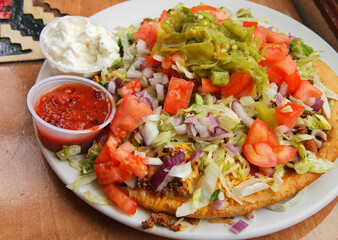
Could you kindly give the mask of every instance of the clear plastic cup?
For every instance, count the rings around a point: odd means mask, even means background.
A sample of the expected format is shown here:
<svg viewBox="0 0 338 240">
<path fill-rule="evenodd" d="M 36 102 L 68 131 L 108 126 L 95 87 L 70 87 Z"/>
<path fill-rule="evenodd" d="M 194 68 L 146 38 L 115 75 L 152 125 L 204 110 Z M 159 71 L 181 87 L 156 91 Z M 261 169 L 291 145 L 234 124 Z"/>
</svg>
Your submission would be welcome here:
<svg viewBox="0 0 338 240">
<path fill-rule="evenodd" d="M 27 105 L 33 117 L 34 123 L 36 124 L 38 136 L 42 144 L 48 149 L 55 152 L 61 150 L 64 145 L 72 145 L 76 144 L 81 146 L 82 152 L 86 151 L 89 148 L 93 141 L 100 133 L 111 121 L 115 112 L 115 103 L 113 98 L 109 92 L 105 88 L 93 81 L 82 77 L 65 75 L 60 75 L 47 78 L 37 82 L 35 84 L 30 90 L 27 96 Z M 72 130 L 60 128 L 48 123 L 39 117 L 35 111 L 35 107 L 42 95 L 62 85 L 71 83 L 79 83 L 94 87 L 103 91 L 109 98 L 111 102 L 111 111 L 105 122 L 97 127 L 85 130 Z"/>
</svg>

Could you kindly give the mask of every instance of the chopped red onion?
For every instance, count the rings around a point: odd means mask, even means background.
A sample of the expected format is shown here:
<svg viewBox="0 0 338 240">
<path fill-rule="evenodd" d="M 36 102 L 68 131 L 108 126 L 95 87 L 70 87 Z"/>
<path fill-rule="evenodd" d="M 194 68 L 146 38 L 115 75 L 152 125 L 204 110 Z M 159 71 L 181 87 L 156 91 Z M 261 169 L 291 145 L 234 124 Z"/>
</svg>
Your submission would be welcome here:
<svg viewBox="0 0 338 240">
<path fill-rule="evenodd" d="M 281 93 L 277 93 L 276 98 L 276 103 L 278 107 L 283 106 L 287 103 L 286 102 L 282 94 Z"/>
<path fill-rule="evenodd" d="M 272 29 L 273 31 L 273 26 L 270 26 L 266 28 L 271 31 Z"/>
<path fill-rule="evenodd" d="M 212 209 L 217 210 L 221 210 L 226 208 L 229 204 L 229 202 L 225 201 L 216 200 L 212 202 L 211 207 Z"/>
<path fill-rule="evenodd" d="M 232 101 L 231 105 L 231 109 L 238 115 L 238 117 L 242 119 L 243 124 L 247 126 L 247 127 L 251 127 L 254 121 L 255 120 L 250 117 L 249 117 L 241 105 L 238 101 Z"/>
<path fill-rule="evenodd" d="M 288 88 L 288 84 L 284 81 L 281 85 L 279 92 L 282 96 L 286 96 L 286 95 Z"/>
<path fill-rule="evenodd" d="M 319 137 L 326 141 L 327 141 L 327 135 L 324 131 L 315 129 L 316 130 L 312 130 L 311 135 L 314 136 L 314 140 L 316 144 L 318 149 L 320 149 L 322 146 L 322 141 L 318 139 L 317 138 Z"/>
<path fill-rule="evenodd" d="M 170 158 L 161 165 L 154 174 L 150 180 L 150 185 L 157 191 L 161 191 L 166 184 L 172 179 L 172 177 L 166 178 L 170 170 L 173 166 L 178 165 L 184 162 L 185 160 L 185 152 L 181 152 L 177 154 Z"/>
<path fill-rule="evenodd" d="M 125 184 L 132 189 L 135 189 L 137 185 L 137 183 L 138 177 L 134 175 L 132 178 L 126 181 L 124 181 Z"/>
<path fill-rule="evenodd" d="M 239 153 L 239 149 L 237 148 L 233 145 L 229 143 L 228 142 L 225 146 L 233 155 L 237 155 Z"/>
<path fill-rule="evenodd" d="M 127 78 L 128 78 L 135 79 L 133 78 L 141 79 L 143 75 L 141 71 L 136 70 L 133 68 L 129 68 L 127 72 Z"/>
<path fill-rule="evenodd" d="M 291 39 L 295 39 L 296 38 L 293 34 L 292 36 L 291 33 L 288 33 L 288 35 Z"/>
<path fill-rule="evenodd" d="M 190 162 L 195 162 L 196 160 L 202 156 L 203 152 L 202 150 L 199 150 L 195 152 L 187 161 L 187 162 L 192 161 Z"/>
<path fill-rule="evenodd" d="M 141 131 L 142 136 L 146 145 L 146 146 L 150 146 L 154 141 L 158 135 L 159 133 L 159 131 L 156 124 L 150 121 L 146 122 L 144 127 Z"/>
<path fill-rule="evenodd" d="M 209 134 L 208 128 L 203 125 L 196 119 L 195 119 L 194 123 L 195 129 L 196 129 L 198 133 L 197 135 L 200 137 L 207 137 L 211 136 Z"/>
<path fill-rule="evenodd" d="M 214 130 L 214 135 L 218 136 L 221 135 L 228 133 L 229 132 L 224 129 L 220 127 L 215 127 Z"/>
<path fill-rule="evenodd" d="M 281 125 L 275 128 L 275 130 L 276 134 L 279 135 L 286 133 L 290 131 L 290 128 L 285 125 Z"/>
<path fill-rule="evenodd" d="M 135 137 L 140 141 L 142 142 L 143 140 L 143 138 L 140 132 L 138 132 L 133 136 Z"/>
<path fill-rule="evenodd" d="M 217 119 L 219 118 L 213 117 L 204 117 L 206 118 L 201 118 L 200 121 L 203 125 L 208 126 L 217 126 L 221 124 L 219 120 Z"/>
<path fill-rule="evenodd" d="M 174 177 L 176 177 L 184 179 L 188 177 L 191 174 L 192 170 L 191 166 L 191 162 L 186 162 L 186 163 L 178 165 L 173 166 L 169 172 L 168 175 Z"/>
<path fill-rule="evenodd" d="M 188 131 L 188 126 L 186 124 L 182 124 L 174 127 L 177 133 L 180 135 L 186 134 Z"/>
<path fill-rule="evenodd" d="M 115 94 L 116 90 L 117 90 L 116 85 L 114 81 L 110 81 L 108 85 L 108 90 L 111 94 Z"/>
<path fill-rule="evenodd" d="M 314 111 L 319 111 L 322 107 L 324 103 L 324 101 L 319 98 L 317 98 L 311 97 L 308 103 L 306 104 L 310 106 L 311 106 Z"/>
<path fill-rule="evenodd" d="M 248 225 L 247 223 L 241 220 L 238 221 L 229 229 L 233 232 L 237 234 L 243 231 Z"/>
<path fill-rule="evenodd" d="M 142 72 L 145 77 L 150 78 L 152 77 L 154 73 L 152 69 L 150 68 L 144 68 Z"/>
<path fill-rule="evenodd" d="M 159 121 L 160 117 L 159 115 L 151 114 L 152 115 L 148 115 L 143 118 L 144 122 L 153 121 Z"/>
<path fill-rule="evenodd" d="M 270 82 L 270 87 L 276 91 L 277 93 L 278 89 L 278 85 L 276 83 L 272 82 L 271 84 Z"/>
<path fill-rule="evenodd" d="M 259 167 L 260 170 L 267 175 L 267 176 L 272 177 L 275 172 L 275 170 L 271 167 Z"/>
<path fill-rule="evenodd" d="M 116 89 L 120 88 L 122 85 L 122 81 L 123 83 L 122 79 L 118 78 L 117 77 L 114 81 L 116 86 Z"/>
<path fill-rule="evenodd" d="M 160 100 L 160 101 L 165 99 L 164 92 L 164 86 L 161 84 L 156 84 L 155 86 L 157 95 L 157 99 Z"/>
<path fill-rule="evenodd" d="M 177 117 L 178 118 L 171 117 L 169 120 L 169 121 L 174 127 L 182 124 L 183 120 L 182 114 L 181 116 Z"/>
<path fill-rule="evenodd" d="M 198 132 L 197 131 L 193 123 L 190 123 L 188 126 L 188 133 L 193 136 L 196 137 Z"/>
<path fill-rule="evenodd" d="M 169 78 L 167 74 L 163 74 L 162 84 L 165 85 L 169 83 Z"/>
<path fill-rule="evenodd" d="M 150 52 L 149 48 L 148 47 L 146 42 L 141 39 L 140 38 L 137 42 L 136 47 L 138 54 L 149 54 Z"/>
<path fill-rule="evenodd" d="M 163 163 L 161 159 L 159 158 L 148 158 L 149 162 L 148 161 L 148 165 L 162 165 Z"/>
</svg>

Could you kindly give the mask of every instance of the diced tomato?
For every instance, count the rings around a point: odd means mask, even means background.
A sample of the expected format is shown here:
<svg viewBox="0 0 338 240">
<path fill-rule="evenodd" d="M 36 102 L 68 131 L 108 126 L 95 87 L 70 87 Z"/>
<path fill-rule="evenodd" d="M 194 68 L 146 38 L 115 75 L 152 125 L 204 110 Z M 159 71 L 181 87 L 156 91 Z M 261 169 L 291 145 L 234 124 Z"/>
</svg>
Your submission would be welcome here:
<svg viewBox="0 0 338 240">
<path fill-rule="evenodd" d="M 163 20 L 169 16 L 167 11 L 165 10 L 164 9 L 159 19 L 158 18 L 158 22 L 162 22 Z"/>
<path fill-rule="evenodd" d="M 249 82 L 249 85 L 245 86 L 247 87 L 242 90 L 242 91 L 237 94 L 236 95 L 237 98 L 240 98 L 246 96 L 256 96 L 256 89 L 254 84 L 252 80 L 250 84 Z"/>
<path fill-rule="evenodd" d="M 111 133 L 113 132 L 109 132 L 107 139 L 104 145 L 99 154 L 95 160 L 96 163 L 103 163 L 107 162 L 112 161 L 112 155 L 114 150 L 115 150 L 119 143 L 119 140 Z"/>
<path fill-rule="evenodd" d="M 201 83 L 201 87 L 202 87 L 201 91 L 204 93 L 208 94 L 209 93 L 216 93 L 221 92 L 221 87 L 217 86 L 212 84 L 211 80 L 206 78 L 202 78 Z"/>
<path fill-rule="evenodd" d="M 119 149 L 121 149 L 126 152 L 128 153 L 132 153 L 135 149 L 134 145 L 128 141 L 124 142 L 121 146 L 120 144 Z"/>
<path fill-rule="evenodd" d="M 266 42 L 266 36 L 267 34 L 270 30 L 262 26 L 258 26 L 257 29 L 262 35 L 263 37 L 263 42 Z"/>
<path fill-rule="evenodd" d="M 173 60 L 172 62 L 171 58 L 167 57 L 163 57 L 163 61 L 162 61 L 161 65 L 163 69 L 170 69 L 173 64 Z"/>
<path fill-rule="evenodd" d="M 274 149 L 275 154 L 276 152 L 277 158 L 278 163 L 284 163 L 289 161 L 294 158 L 295 155 L 298 149 L 291 146 L 283 145 L 279 145 L 281 146 L 276 146 Z"/>
<path fill-rule="evenodd" d="M 179 109 L 185 109 L 188 107 L 192 93 L 195 84 L 193 82 L 178 78 L 172 76 L 169 83 L 168 92 L 166 96 L 163 109 L 170 113 L 175 114 L 176 114 Z"/>
<path fill-rule="evenodd" d="M 157 39 L 157 31 L 156 31 L 154 26 L 146 22 L 144 22 L 133 36 L 134 41 L 136 42 L 140 39 L 141 39 L 146 42 L 148 47 L 151 49 L 152 49 Z"/>
<path fill-rule="evenodd" d="M 162 63 L 158 61 L 153 58 L 153 55 L 157 53 L 155 52 L 150 55 L 147 55 L 146 58 L 146 62 L 147 66 L 151 67 L 157 65 L 161 64 Z"/>
<path fill-rule="evenodd" d="M 267 143 L 269 139 L 269 133 L 268 124 L 257 118 L 253 123 L 250 128 L 246 138 L 245 144 L 266 143 Z"/>
<path fill-rule="evenodd" d="M 305 108 L 306 107 L 292 103 L 288 103 L 286 104 L 276 109 L 276 110 L 275 114 L 278 125 L 284 125 L 291 129 L 294 127 L 297 121 L 297 120 L 302 114 Z M 291 108 L 291 111 L 288 111 L 288 108 Z"/>
<path fill-rule="evenodd" d="M 198 11 L 208 11 L 216 16 L 218 22 L 220 23 L 224 21 L 224 20 L 229 18 L 224 11 L 221 10 L 211 6 L 205 5 L 199 5 L 191 8 L 191 12 L 194 13 Z"/>
<path fill-rule="evenodd" d="M 243 145 L 243 152 L 248 161 L 253 164 L 260 167 L 274 167 L 278 165 L 277 158 L 276 154 L 274 152 L 272 147 L 266 143 L 258 143 L 254 144 L 247 144 Z"/>
<path fill-rule="evenodd" d="M 279 33 L 272 31 L 268 31 L 266 35 L 266 41 L 270 43 L 283 44 L 285 44 L 287 48 L 288 47 L 291 41 L 291 38 L 287 36 L 280 33 Z"/>
<path fill-rule="evenodd" d="M 243 23 L 243 27 L 250 27 L 254 26 L 256 29 L 258 27 L 258 23 L 257 22 L 253 22 L 245 21 Z"/>
<path fill-rule="evenodd" d="M 137 101 L 139 100 L 135 96 L 131 95 L 126 95 L 128 96 L 124 97 L 121 103 L 117 109 L 113 119 L 110 125 L 110 128 L 114 134 L 114 135 L 118 136 L 121 132 L 125 132 L 129 133 L 136 129 L 139 125 L 142 118 L 153 113 L 152 109 L 145 103 Z"/>
<path fill-rule="evenodd" d="M 283 82 L 285 81 L 288 85 L 288 89 L 286 94 L 288 95 L 292 93 L 298 89 L 301 83 L 301 79 L 299 73 L 296 68 L 298 68 L 296 64 L 293 60 L 290 55 L 286 56 L 286 57 L 279 61 L 274 63 L 267 68 L 267 72 L 269 79 L 270 82 L 274 82 L 275 83 L 280 87 Z"/>
<path fill-rule="evenodd" d="M 269 129 L 268 136 L 268 144 L 272 147 L 274 148 L 275 147 L 279 146 L 280 144 L 276 134 L 273 130 L 274 129 Z"/>
<path fill-rule="evenodd" d="M 103 185 L 103 190 L 114 203 L 120 208 L 127 213 L 131 215 L 134 215 L 136 212 L 137 207 L 137 203 L 133 200 L 119 187 L 114 184 L 106 184 L 108 185 Z"/>
<path fill-rule="evenodd" d="M 252 88 L 252 86 L 251 84 L 253 83 L 252 78 L 250 74 L 246 72 L 235 72 L 233 73 L 232 73 L 229 79 L 229 81 L 227 85 L 221 88 L 222 93 L 227 97 L 232 95 L 237 98 L 240 96 L 244 96 L 242 92 L 247 88 Z"/>
<path fill-rule="evenodd" d="M 303 80 L 301 83 L 299 88 L 294 92 L 293 96 L 298 99 L 300 99 L 303 103 L 307 104 L 311 97 L 319 98 L 322 96 L 322 92 L 317 88 L 306 80 Z"/>
<path fill-rule="evenodd" d="M 265 59 L 260 62 L 260 65 L 267 66 L 283 59 L 288 55 L 289 49 L 283 45 L 280 44 L 264 43 L 261 45 L 261 49 L 262 49 L 266 47 L 268 48 L 265 50 L 264 57 Z"/>
<path fill-rule="evenodd" d="M 140 92 L 142 86 L 141 85 L 140 81 L 136 79 L 133 80 L 125 85 L 121 88 L 118 91 L 121 96 L 124 97 L 129 94 L 133 94 L 137 92 Z"/>
<path fill-rule="evenodd" d="M 133 175 L 132 173 L 125 168 L 124 167 L 116 166 L 111 162 L 108 162 L 104 163 L 100 163 L 94 164 L 94 167 L 97 178 L 100 184 L 106 184 L 118 182 L 123 182 L 130 179 Z"/>
</svg>

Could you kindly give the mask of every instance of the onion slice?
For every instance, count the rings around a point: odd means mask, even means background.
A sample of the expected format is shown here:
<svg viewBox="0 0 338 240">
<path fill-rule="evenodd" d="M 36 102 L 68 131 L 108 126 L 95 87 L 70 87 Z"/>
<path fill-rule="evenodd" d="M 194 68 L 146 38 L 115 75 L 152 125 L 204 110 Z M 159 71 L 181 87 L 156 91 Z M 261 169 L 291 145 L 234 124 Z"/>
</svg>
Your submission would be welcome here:
<svg viewBox="0 0 338 240">
<path fill-rule="evenodd" d="M 185 159 L 185 152 L 181 152 L 177 154 L 170 158 L 162 164 L 156 172 L 155 172 L 150 181 L 150 185 L 157 191 L 161 191 L 165 186 L 172 178 L 171 176 L 167 176 L 172 167 L 181 164 Z"/>
<path fill-rule="evenodd" d="M 243 231 L 248 225 L 247 223 L 241 220 L 238 221 L 230 228 L 230 232 L 231 231 L 237 234 Z"/>
<path fill-rule="evenodd" d="M 243 123 L 248 127 L 251 127 L 252 123 L 253 125 L 254 119 L 250 117 L 249 117 L 241 105 L 238 101 L 232 101 L 231 105 L 231 109 L 241 118 Z"/>
</svg>

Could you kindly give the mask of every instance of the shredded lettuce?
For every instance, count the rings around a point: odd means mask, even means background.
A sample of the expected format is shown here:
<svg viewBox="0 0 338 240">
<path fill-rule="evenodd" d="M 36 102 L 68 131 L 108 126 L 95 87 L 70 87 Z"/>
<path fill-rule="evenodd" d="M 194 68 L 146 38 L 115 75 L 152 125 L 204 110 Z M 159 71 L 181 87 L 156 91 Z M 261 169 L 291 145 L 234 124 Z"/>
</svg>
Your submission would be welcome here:
<svg viewBox="0 0 338 240">
<path fill-rule="evenodd" d="M 325 172 L 330 169 L 335 167 L 334 163 L 328 160 L 319 158 L 316 157 L 315 153 L 312 152 L 305 149 L 304 145 L 299 145 L 298 150 L 301 160 L 295 163 L 294 166 L 295 171 L 299 174 L 303 174 L 307 172 L 321 173 Z"/>
<path fill-rule="evenodd" d="M 87 200 L 97 204 L 104 205 L 112 205 L 112 202 L 107 195 L 97 195 L 89 191 L 86 191 L 84 194 L 84 195 Z"/>
<path fill-rule="evenodd" d="M 67 189 L 68 188 L 71 190 L 76 192 L 81 187 L 90 183 L 96 179 L 96 176 L 95 171 L 93 171 L 89 173 L 84 175 L 80 175 L 73 183 L 67 185 Z"/>
<path fill-rule="evenodd" d="M 266 206 L 267 209 L 274 211 L 280 212 L 284 212 L 288 210 L 299 202 L 306 193 L 307 192 L 307 188 L 305 188 L 303 189 L 290 198 L 289 198 L 286 200 L 275 204 Z"/>
<path fill-rule="evenodd" d="M 316 114 L 312 115 L 308 115 L 304 120 L 304 124 L 308 127 L 308 129 L 312 130 L 316 129 L 323 130 L 331 130 L 332 128 L 328 121 L 326 120 L 324 116 Z"/>
<path fill-rule="evenodd" d="M 63 146 L 63 150 L 60 151 L 55 154 L 60 158 L 58 159 L 60 159 L 64 161 L 68 160 L 72 157 L 76 155 L 81 153 L 81 147 L 78 145 L 72 145 L 70 146 Z"/>
</svg>

